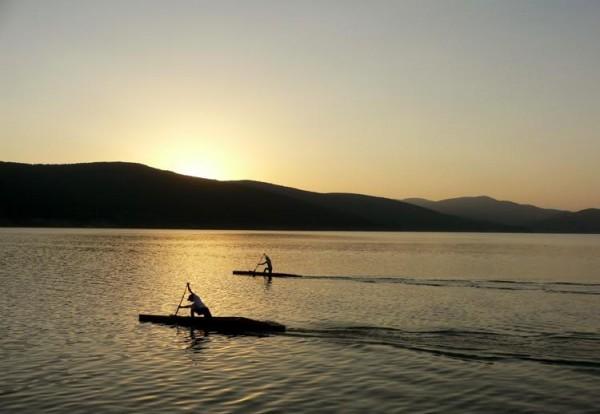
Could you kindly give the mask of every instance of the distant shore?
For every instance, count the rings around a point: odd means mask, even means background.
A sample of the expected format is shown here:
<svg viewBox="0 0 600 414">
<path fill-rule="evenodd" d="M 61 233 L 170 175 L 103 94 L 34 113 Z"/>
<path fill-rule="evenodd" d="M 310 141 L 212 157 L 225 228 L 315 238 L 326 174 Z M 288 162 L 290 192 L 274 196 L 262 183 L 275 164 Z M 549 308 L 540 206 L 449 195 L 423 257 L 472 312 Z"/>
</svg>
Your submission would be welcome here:
<svg viewBox="0 0 600 414">
<path fill-rule="evenodd" d="M 362 229 L 327 229 L 317 228 L 313 229 L 309 228 L 302 229 L 294 228 L 242 228 L 204 227 L 200 228 L 190 227 L 150 227 L 95 225 L 25 225 L 10 225 L 0 224 L 0 229 L 59 229 L 120 230 L 192 230 L 200 231 L 204 230 L 211 231 L 245 231 L 268 232 L 352 232 L 379 233 L 455 233 L 516 234 L 565 235 L 569 234 L 578 235 L 584 235 L 588 234 L 593 235 L 600 234 L 600 232 L 593 233 L 589 232 L 585 233 L 569 232 L 533 231 L 531 230 L 513 231 L 470 231 L 466 230 L 446 231 L 418 230 L 402 230 Z"/>
</svg>

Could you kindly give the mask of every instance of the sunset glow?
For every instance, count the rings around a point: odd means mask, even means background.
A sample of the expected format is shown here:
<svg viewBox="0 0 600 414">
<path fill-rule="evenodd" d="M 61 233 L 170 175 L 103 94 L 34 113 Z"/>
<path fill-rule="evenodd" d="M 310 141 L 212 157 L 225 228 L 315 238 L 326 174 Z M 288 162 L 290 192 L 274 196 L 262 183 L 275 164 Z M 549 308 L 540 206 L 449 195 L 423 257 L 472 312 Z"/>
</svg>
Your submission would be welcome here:
<svg viewBox="0 0 600 414">
<path fill-rule="evenodd" d="M 172 170 L 181 174 L 186 175 L 204 178 L 213 179 L 219 179 L 220 177 L 218 171 L 214 168 L 208 165 L 197 163 L 189 162 L 177 166 Z"/>
<path fill-rule="evenodd" d="M 316 191 L 352 192 L 397 198 L 418 196 L 433 199 L 481 194 L 540 206 L 574 209 L 599 206 L 600 96 L 595 85 L 600 84 L 600 54 L 598 49 L 600 5 L 596 2 L 461 2 L 285 2 L 271 1 L 230 3 L 177 1 L 168 7 L 160 1 L 144 1 L 142 14 L 138 2 L 74 2 L 58 0 L 50 4 L 26 1 L 0 3 L 0 90 L 1 160 L 34 163 L 64 163 L 126 160 L 206 178 L 259 180 Z"/>
</svg>

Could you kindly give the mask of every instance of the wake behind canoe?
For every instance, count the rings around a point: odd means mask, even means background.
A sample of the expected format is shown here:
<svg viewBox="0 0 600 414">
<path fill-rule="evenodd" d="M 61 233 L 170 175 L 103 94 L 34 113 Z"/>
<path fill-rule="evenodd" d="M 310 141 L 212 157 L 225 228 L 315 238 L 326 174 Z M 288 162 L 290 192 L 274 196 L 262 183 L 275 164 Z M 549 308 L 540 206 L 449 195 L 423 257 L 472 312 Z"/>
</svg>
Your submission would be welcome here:
<svg viewBox="0 0 600 414">
<path fill-rule="evenodd" d="M 268 273 L 260 271 L 252 271 L 234 270 L 232 275 L 236 275 L 259 276 L 263 276 L 268 277 L 269 275 Z M 302 277 L 302 275 L 283 273 L 274 272 L 270 274 L 271 277 L 292 278 L 298 278 Z"/>
<path fill-rule="evenodd" d="M 282 332 L 286 330 L 285 325 L 270 321 L 265 321 L 255 320 L 243 317 L 212 317 L 208 318 L 204 317 L 189 317 L 170 315 L 161 315 L 139 314 L 139 322 L 149 322 L 170 325 L 187 326 L 209 331 L 229 333 L 234 333 L 253 332 L 257 333 L 266 332 Z"/>
</svg>

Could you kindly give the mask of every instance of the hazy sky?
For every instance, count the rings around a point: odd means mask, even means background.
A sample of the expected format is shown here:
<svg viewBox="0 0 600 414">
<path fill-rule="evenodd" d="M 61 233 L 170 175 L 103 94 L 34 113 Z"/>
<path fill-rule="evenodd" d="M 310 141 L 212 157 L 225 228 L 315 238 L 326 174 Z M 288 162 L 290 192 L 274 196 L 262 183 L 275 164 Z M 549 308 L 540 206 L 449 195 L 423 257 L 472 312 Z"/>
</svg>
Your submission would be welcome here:
<svg viewBox="0 0 600 414">
<path fill-rule="evenodd" d="M 36 163 L 67 163 L 112 160 L 139 162 L 160 168 L 218 179 L 253 179 L 318 191 L 356 192 L 398 198 L 418 196 L 434 199 L 480 194 L 550 207 L 574 209 L 600 206 L 600 1 L 347 1 L 90 1 L 0 1 L 0 160 Z"/>
</svg>

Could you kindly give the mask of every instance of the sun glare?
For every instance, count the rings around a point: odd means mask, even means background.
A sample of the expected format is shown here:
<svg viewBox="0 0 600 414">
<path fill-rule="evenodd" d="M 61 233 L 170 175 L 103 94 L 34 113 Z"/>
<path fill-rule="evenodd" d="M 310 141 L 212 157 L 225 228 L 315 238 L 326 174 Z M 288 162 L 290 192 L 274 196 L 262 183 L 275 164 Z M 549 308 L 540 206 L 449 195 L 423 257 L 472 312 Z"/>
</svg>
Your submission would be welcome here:
<svg viewBox="0 0 600 414">
<path fill-rule="evenodd" d="M 197 177 L 203 178 L 214 179 L 218 179 L 219 174 L 214 166 L 201 163 L 186 163 L 175 168 L 175 171 L 180 174 Z"/>
</svg>

